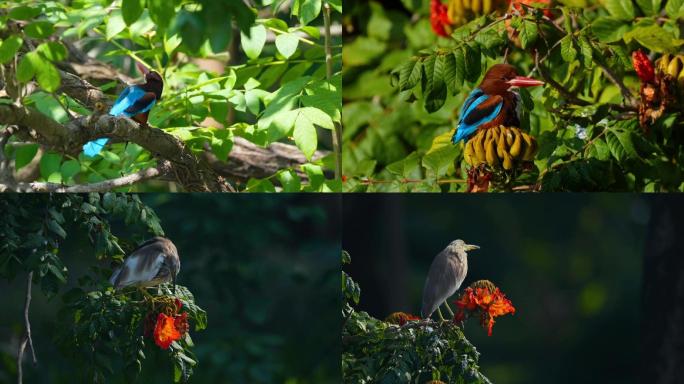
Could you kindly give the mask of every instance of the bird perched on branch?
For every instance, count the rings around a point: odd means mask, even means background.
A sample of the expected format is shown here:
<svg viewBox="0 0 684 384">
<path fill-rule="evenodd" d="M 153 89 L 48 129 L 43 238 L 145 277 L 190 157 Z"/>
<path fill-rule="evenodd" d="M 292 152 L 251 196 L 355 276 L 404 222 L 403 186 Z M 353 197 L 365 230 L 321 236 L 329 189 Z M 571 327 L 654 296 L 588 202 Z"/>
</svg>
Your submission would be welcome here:
<svg viewBox="0 0 684 384">
<path fill-rule="evenodd" d="M 520 102 L 519 95 L 513 90 L 517 87 L 526 87 L 543 85 L 543 82 L 529 77 L 519 76 L 515 68 L 507 64 L 496 64 L 488 70 L 479 86 L 472 91 L 466 99 L 460 111 L 459 122 L 451 141 L 455 144 L 461 140 L 465 141 L 479 129 L 485 129 L 501 125 L 509 127 L 520 127 Z"/>
<path fill-rule="evenodd" d="M 132 85 L 126 88 L 119 96 L 108 113 L 113 116 L 125 116 L 133 119 L 143 125 L 147 125 L 148 116 L 149 112 L 156 103 L 161 97 L 163 89 L 163 81 L 161 75 L 154 71 L 150 71 L 139 63 L 137 67 L 145 77 L 145 83 L 140 85 Z M 109 138 L 100 138 L 84 144 L 83 149 L 86 156 L 93 157 L 100 153 L 104 146 L 108 142 Z"/>
<path fill-rule="evenodd" d="M 443 302 L 452 318 L 454 314 L 445 301 L 456 292 L 463 282 L 467 273 L 468 266 L 467 259 L 467 251 L 479 249 L 479 246 L 466 244 L 463 240 L 458 239 L 452 242 L 441 252 L 437 255 L 431 264 L 424 288 L 421 313 L 422 318 L 429 318 L 437 309 L 440 320 L 444 319 L 439 307 Z"/>
<path fill-rule="evenodd" d="M 123 265 L 115 270 L 110 278 L 110 282 L 117 290 L 128 286 L 143 287 L 148 287 L 158 285 L 165 282 L 172 282 L 175 291 L 175 279 L 180 269 L 180 261 L 176 246 L 168 239 L 161 237 L 154 237 L 139 245 L 124 261 Z"/>
</svg>

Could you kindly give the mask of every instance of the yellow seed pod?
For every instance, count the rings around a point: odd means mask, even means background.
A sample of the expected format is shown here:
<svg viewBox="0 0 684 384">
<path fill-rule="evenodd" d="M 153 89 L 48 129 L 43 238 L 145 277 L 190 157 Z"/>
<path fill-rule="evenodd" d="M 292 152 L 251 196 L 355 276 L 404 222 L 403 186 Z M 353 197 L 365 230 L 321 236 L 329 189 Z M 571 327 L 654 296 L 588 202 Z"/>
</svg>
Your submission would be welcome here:
<svg viewBox="0 0 684 384">
<path fill-rule="evenodd" d="M 682 69 L 683 64 L 682 61 L 682 57 L 680 56 L 675 56 L 668 64 L 666 73 L 676 78 L 678 76 Z"/>
<path fill-rule="evenodd" d="M 512 157 L 517 159 L 519 156 L 521 152 L 522 148 L 522 141 L 521 134 L 520 130 L 515 129 L 517 130 L 513 130 L 514 136 L 515 137 L 513 143 L 510 147 L 509 152 Z"/>
<path fill-rule="evenodd" d="M 474 139 L 474 143 L 473 143 L 475 151 L 476 156 L 476 160 L 481 163 L 486 162 L 486 154 L 484 144 L 484 133 L 482 132 L 478 132 L 478 133 Z"/>
<path fill-rule="evenodd" d="M 504 152 L 504 156 L 502 158 L 502 164 L 504 169 L 507 170 L 512 170 L 514 166 L 513 156 L 508 153 L 509 152 Z"/>
<path fill-rule="evenodd" d="M 528 133 L 523 133 L 522 135 L 524 142 L 525 140 L 526 148 L 522 158 L 523 161 L 533 161 L 536 154 L 538 148 L 536 140 L 533 136 L 526 134 Z"/>
<path fill-rule="evenodd" d="M 656 62 L 656 69 L 660 72 L 665 73 L 667 70 L 668 65 L 671 59 L 671 55 L 669 54 L 665 54 L 659 58 Z"/>
<path fill-rule="evenodd" d="M 503 129 L 502 129 L 499 136 L 497 140 L 497 157 L 502 158 L 507 149 L 506 147 L 505 132 L 504 133 L 505 128 Z"/>
<path fill-rule="evenodd" d="M 487 142 L 486 151 L 486 156 L 487 164 L 491 166 L 491 167 L 495 167 L 499 166 L 500 162 L 499 157 L 498 157 L 496 152 L 497 152 L 494 140 L 490 140 Z"/>
<path fill-rule="evenodd" d="M 466 144 L 465 145 L 464 154 L 464 158 L 467 164 L 471 165 L 475 165 L 475 153 L 473 144 L 473 140 L 468 140 Z"/>
</svg>

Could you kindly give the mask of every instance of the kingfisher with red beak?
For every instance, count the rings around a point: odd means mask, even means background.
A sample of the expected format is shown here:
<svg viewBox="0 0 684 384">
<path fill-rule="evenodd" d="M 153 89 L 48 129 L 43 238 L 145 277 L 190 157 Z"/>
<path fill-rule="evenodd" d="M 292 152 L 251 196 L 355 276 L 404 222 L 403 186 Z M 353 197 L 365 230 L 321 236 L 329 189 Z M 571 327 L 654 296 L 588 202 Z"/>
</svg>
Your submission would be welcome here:
<svg viewBox="0 0 684 384">
<path fill-rule="evenodd" d="M 518 87 L 542 86 L 544 82 L 528 77 L 520 76 L 512 65 L 506 64 L 496 64 L 487 71 L 480 85 L 471 92 L 465 101 L 460 111 L 460 117 L 456 131 L 451 141 L 455 144 L 462 140 L 466 141 L 471 136 L 479 129 L 485 129 L 501 125 L 519 127 L 520 123 L 520 110 L 521 104 L 519 94 L 513 90 Z"/>
<path fill-rule="evenodd" d="M 149 112 L 156 103 L 161 97 L 163 89 L 163 80 L 160 74 L 154 71 L 150 71 L 145 67 L 137 63 L 137 69 L 144 75 L 146 83 L 139 85 L 132 85 L 127 87 L 119 96 L 108 113 L 113 116 L 124 116 L 130 118 L 143 125 L 147 125 Z M 100 138 L 87 143 L 83 146 L 84 154 L 89 157 L 93 157 L 100 153 L 104 146 L 108 142 L 109 138 Z"/>
</svg>

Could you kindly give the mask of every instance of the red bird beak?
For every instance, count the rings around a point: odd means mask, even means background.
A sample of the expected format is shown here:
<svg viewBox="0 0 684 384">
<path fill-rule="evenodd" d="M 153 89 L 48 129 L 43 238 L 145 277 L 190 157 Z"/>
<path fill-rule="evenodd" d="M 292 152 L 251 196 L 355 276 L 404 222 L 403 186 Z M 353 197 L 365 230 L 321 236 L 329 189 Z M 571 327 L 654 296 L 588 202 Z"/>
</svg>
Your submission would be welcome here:
<svg viewBox="0 0 684 384">
<path fill-rule="evenodd" d="M 136 60 L 136 66 L 139 72 L 144 76 L 150 71 L 144 66 L 138 62 Z"/>
<path fill-rule="evenodd" d="M 524 87 L 539 86 L 544 85 L 544 82 L 542 81 L 527 77 L 522 76 L 518 76 L 513 79 L 508 81 L 507 83 L 511 87 Z"/>
</svg>

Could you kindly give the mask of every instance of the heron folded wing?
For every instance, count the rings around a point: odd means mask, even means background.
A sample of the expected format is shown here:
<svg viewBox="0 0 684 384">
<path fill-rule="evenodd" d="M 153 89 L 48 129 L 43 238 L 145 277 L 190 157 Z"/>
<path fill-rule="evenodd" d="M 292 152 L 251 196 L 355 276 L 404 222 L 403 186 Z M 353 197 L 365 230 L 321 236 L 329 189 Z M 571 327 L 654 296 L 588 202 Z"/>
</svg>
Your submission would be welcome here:
<svg viewBox="0 0 684 384">
<path fill-rule="evenodd" d="M 127 257 L 121 270 L 117 277 L 114 286 L 118 288 L 134 285 L 139 286 L 154 285 L 156 277 L 164 261 L 165 254 L 156 252 L 152 253 L 150 249 L 143 248 Z"/>
<path fill-rule="evenodd" d="M 421 312 L 422 318 L 427 318 L 447 299 L 454 293 L 464 278 L 461 276 L 459 282 L 458 270 L 455 270 L 449 260 L 444 250 L 434 260 L 430 268 L 423 292 L 423 300 Z"/>
</svg>

